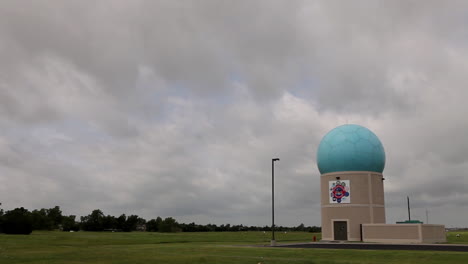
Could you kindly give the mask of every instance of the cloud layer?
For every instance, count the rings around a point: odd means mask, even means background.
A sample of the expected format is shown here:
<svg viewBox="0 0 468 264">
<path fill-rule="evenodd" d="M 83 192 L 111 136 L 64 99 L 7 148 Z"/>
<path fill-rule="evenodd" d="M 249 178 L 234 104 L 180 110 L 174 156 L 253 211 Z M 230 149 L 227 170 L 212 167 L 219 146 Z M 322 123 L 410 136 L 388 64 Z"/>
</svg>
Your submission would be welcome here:
<svg viewBox="0 0 468 264">
<path fill-rule="evenodd" d="M 284 225 L 320 225 L 319 174 L 315 162 L 316 150 L 322 136 L 336 126 L 346 123 L 362 124 L 375 132 L 383 143 L 387 153 L 386 186 L 387 222 L 406 219 L 405 198 L 410 195 L 414 209 L 413 216 L 425 221 L 425 208 L 429 210 L 429 222 L 464 227 L 468 203 L 466 172 L 468 168 L 468 144 L 464 137 L 468 132 L 467 103 L 468 38 L 465 32 L 467 3 L 463 0 L 444 3 L 437 1 L 293 1 L 200 1 L 196 3 L 173 1 L 59 1 L 35 2 L 1 1 L 0 6 L 0 201 L 5 209 L 17 207 L 38 208 L 60 205 L 65 213 L 83 215 L 98 207 L 108 214 L 135 213 L 147 218 L 172 216 L 181 221 L 262 225 L 270 224 L 271 157 L 282 158 L 276 166 L 277 223 Z"/>
</svg>

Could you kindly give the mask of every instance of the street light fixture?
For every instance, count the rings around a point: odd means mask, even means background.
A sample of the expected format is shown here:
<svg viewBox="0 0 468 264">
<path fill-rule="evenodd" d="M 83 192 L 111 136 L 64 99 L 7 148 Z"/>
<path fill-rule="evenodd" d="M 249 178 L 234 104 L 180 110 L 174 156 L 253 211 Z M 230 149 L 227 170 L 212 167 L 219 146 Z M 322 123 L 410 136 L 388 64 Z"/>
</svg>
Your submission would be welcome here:
<svg viewBox="0 0 468 264">
<path fill-rule="evenodd" d="M 275 227 L 274 222 L 274 162 L 281 160 L 278 158 L 273 158 L 272 161 L 272 235 L 271 246 L 275 246 L 276 244 L 275 236 L 275 232 L 274 227 Z"/>
</svg>

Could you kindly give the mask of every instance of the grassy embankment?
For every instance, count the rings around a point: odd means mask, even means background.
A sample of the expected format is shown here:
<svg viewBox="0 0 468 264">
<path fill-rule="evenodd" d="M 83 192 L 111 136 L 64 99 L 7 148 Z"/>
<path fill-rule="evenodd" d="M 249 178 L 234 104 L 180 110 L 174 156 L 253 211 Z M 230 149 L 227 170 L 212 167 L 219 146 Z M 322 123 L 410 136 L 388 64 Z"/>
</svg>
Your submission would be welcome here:
<svg viewBox="0 0 468 264">
<path fill-rule="evenodd" d="M 80 263 L 175 263 L 221 263 L 225 264 L 236 263 L 252 263 L 256 264 L 283 263 L 394 263 L 402 264 L 409 263 L 465 263 L 468 258 L 468 253 L 450 252 L 402 251 L 299 249 L 275 248 L 265 248 L 260 246 L 269 244 L 270 233 L 256 232 L 179 233 L 173 234 L 135 232 L 129 233 L 104 233 L 82 232 L 71 233 L 63 232 L 33 232 L 30 236 L 0 234 L 0 263 L 14 264 L 19 263 L 75 264 Z M 311 241 L 314 234 L 299 232 L 277 233 L 277 240 L 282 243 L 303 242 Z M 462 234 L 461 238 L 456 238 L 454 233 L 449 233 L 449 243 L 468 243 L 468 232 Z M 243 245 L 253 245 L 253 243 L 261 247 L 243 247 Z"/>
</svg>

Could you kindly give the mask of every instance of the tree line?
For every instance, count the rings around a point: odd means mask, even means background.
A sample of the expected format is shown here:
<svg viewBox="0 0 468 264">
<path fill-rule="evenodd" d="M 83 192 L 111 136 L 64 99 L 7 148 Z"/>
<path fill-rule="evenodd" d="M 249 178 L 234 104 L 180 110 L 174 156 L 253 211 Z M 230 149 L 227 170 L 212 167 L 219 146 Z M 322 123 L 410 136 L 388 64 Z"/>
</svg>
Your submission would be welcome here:
<svg viewBox="0 0 468 264">
<path fill-rule="evenodd" d="M 192 223 L 187 224 L 183 223 L 178 223 L 174 218 L 170 217 L 165 218 L 157 217 L 148 221 L 136 215 L 128 215 L 123 214 L 119 216 L 106 215 L 99 209 L 93 210 L 89 215 L 83 216 L 78 220 L 75 215 L 63 215 L 59 205 L 52 208 L 36 210 L 30 211 L 22 207 L 7 211 L 0 209 L 0 233 L 13 234 L 29 234 L 34 230 L 92 231 L 101 231 L 124 232 L 138 231 L 157 232 L 209 232 L 232 231 L 271 231 L 271 226 L 262 226 L 264 227 L 224 224 L 221 225 L 211 224 L 204 225 Z M 321 228 L 316 226 L 304 226 L 303 223 L 296 227 L 291 227 L 277 226 L 274 230 L 281 231 L 294 231 L 321 232 Z"/>
</svg>

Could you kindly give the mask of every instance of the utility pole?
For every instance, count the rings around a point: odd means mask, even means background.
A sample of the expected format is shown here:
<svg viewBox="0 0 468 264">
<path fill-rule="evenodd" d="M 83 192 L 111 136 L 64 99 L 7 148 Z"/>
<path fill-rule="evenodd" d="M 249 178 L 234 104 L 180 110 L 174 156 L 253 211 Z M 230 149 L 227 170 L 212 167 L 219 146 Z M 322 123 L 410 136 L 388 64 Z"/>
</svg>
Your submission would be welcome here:
<svg viewBox="0 0 468 264">
<path fill-rule="evenodd" d="M 429 220 L 427 207 L 426 209 L 426 224 L 429 224 Z"/>
<path fill-rule="evenodd" d="M 407 200 L 408 212 L 409 221 L 411 221 L 410 206 L 409 196 L 407 196 Z"/>
<path fill-rule="evenodd" d="M 281 160 L 278 158 L 273 158 L 272 161 L 272 235 L 271 246 L 276 246 L 275 234 L 274 215 L 274 162 Z"/>
</svg>

